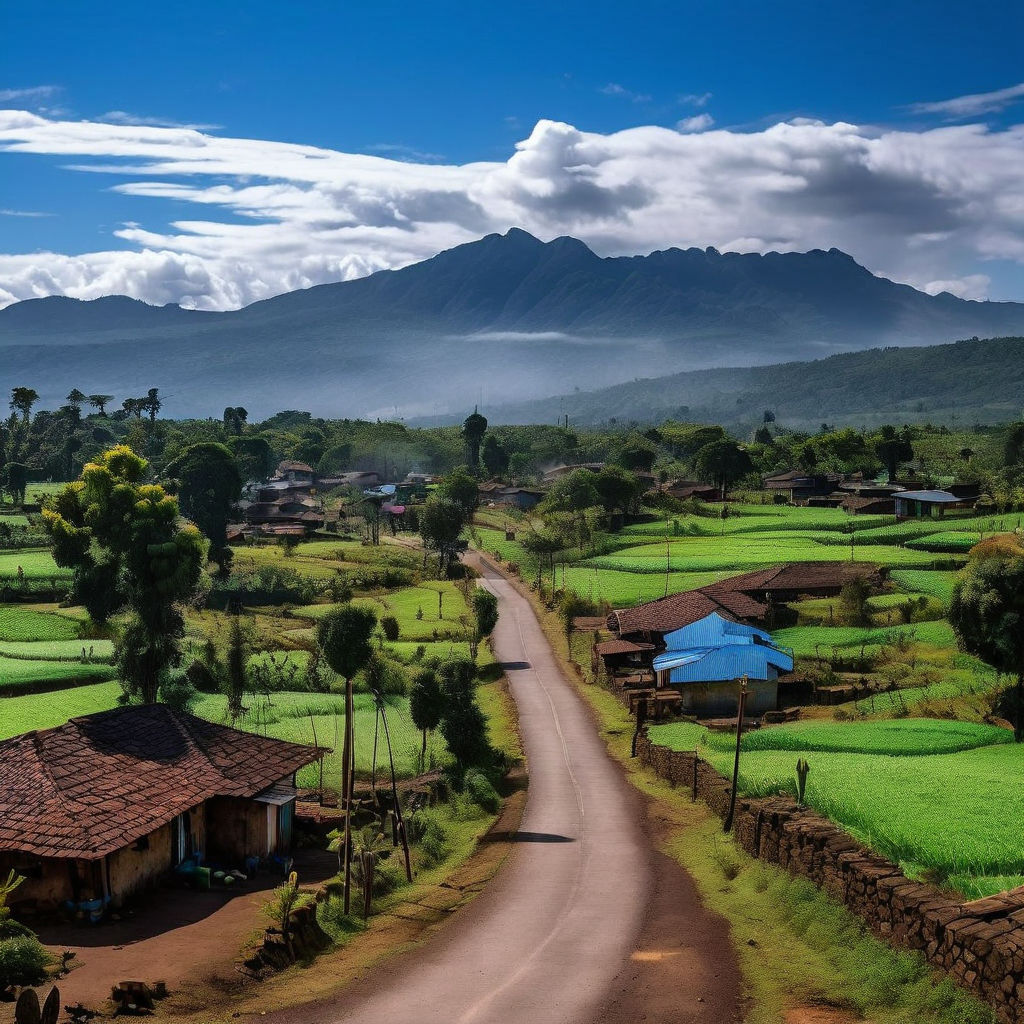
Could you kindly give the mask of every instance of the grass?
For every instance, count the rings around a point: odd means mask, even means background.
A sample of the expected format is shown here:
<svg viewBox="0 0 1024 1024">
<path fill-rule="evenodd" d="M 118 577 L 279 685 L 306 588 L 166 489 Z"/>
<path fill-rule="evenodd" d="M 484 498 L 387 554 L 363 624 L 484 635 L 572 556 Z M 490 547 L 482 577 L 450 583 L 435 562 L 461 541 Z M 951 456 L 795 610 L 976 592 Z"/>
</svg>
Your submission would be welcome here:
<svg viewBox="0 0 1024 1024">
<path fill-rule="evenodd" d="M 30 686 L 35 689 L 44 689 L 49 686 L 59 688 L 110 679 L 113 675 L 113 668 L 108 664 L 83 664 L 79 662 L 63 661 L 34 660 L 23 657 L 9 657 L 0 653 L 0 691 Z"/>
<path fill-rule="evenodd" d="M 936 647 L 955 647 L 954 634 L 947 620 L 941 619 L 936 621 L 886 627 L 810 626 L 799 626 L 778 630 L 773 633 L 773 639 L 783 646 L 792 648 L 796 656 L 814 656 L 819 649 L 825 656 L 834 649 L 858 649 L 862 647 L 876 647 L 897 642 L 902 639 Z"/>
<path fill-rule="evenodd" d="M 936 598 L 947 606 L 951 600 L 955 573 L 946 571 L 902 569 L 892 570 L 891 578 L 901 589 L 909 593 L 922 593 Z"/>
<path fill-rule="evenodd" d="M 17 579 L 19 565 L 26 580 L 61 579 L 69 579 L 71 575 L 70 571 L 56 566 L 49 549 L 27 549 L 14 551 L 0 551 L 0 579 Z"/>
<path fill-rule="evenodd" d="M 63 724 L 70 719 L 115 707 L 122 690 L 117 682 L 103 682 L 60 691 L 46 695 L 45 699 L 36 694 L 14 697 L 0 697 L 0 740 L 25 732 L 52 728 Z"/>
<path fill-rule="evenodd" d="M 762 730 L 744 737 L 739 784 L 745 794 L 758 796 L 795 791 L 795 759 L 803 753 L 810 764 L 806 801 L 915 877 L 927 871 L 976 896 L 987 878 L 1024 874 L 1024 849 L 1020 841 L 1020 822 L 1024 813 L 1024 790 L 1006 783 L 1024 771 L 1024 748 L 1012 742 L 1012 735 L 1004 729 L 937 720 L 905 720 L 846 724 L 809 722 Z M 700 726 L 685 724 L 652 727 L 651 740 L 679 749 L 698 749 L 725 776 L 732 770 L 732 750 L 728 736 L 699 732 Z"/>
<path fill-rule="evenodd" d="M 0 642 L 0 654 L 9 658 L 21 658 L 29 660 L 82 661 L 82 651 L 86 651 L 88 662 L 111 661 L 113 654 L 113 644 L 111 640 L 95 639 L 75 639 L 73 640 L 53 640 Z"/>
<path fill-rule="evenodd" d="M 63 641 L 77 639 L 80 635 L 80 626 L 75 620 L 55 613 L 45 606 L 37 607 L 20 604 L 0 605 L 0 641 Z"/>
</svg>

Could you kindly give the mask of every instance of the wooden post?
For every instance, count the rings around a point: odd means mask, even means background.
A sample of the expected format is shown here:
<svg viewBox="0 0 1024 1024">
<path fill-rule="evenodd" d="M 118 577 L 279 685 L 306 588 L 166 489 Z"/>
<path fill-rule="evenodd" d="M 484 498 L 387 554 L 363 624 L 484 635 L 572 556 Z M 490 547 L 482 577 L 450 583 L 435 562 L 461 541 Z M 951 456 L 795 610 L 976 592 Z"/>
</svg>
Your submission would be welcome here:
<svg viewBox="0 0 1024 1024">
<path fill-rule="evenodd" d="M 407 834 L 401 808 L 400 798 L 397 789 L 392 747 L 386 713 L 380 694 L 375 694 L 375 698 L 378 704 L 383 725 L 386 743 L 388 748 L 392 789 L 393 808 L 397 825 L 398 833 L 403 849 L 407 879 L 410 883 L 413 879 L 411 867 L 411 860 Z"/>
<path fill-rule="evenodd" d="M 698 751 L 695 747 L 694 753 L 692 787 L 692 802 L 696 802 L 698 791 Z"/>
<path fill-rule="evenodd" d="M 724 831 L 729 832 L 732 828 L 734 819 L 737 790 L 742 730 L 747 693 L 747 678 L 745 674 L 741 680 L 738 705 L 735 752 L 729 810 L 724 826 Z"/>
<path fill-rule="evenodd" d="M 647 714 L 647 699 L 645 695 L 637 701 L 636 724 L 632 742 L 631 757 L 637 757 L 637 743 L 646 722 Z"/>
<path fill-rule="evenodd" d="M 343 761 L 342 798 L 344 809 L 344 831 L 342 851 L 342 866 L 344 877 L 344 914 L 349 915 L 351 900 L 351 819 L 353 792 L 353 766 L 354 756 L 353 727 L 352 722 L 354 714 L 353 683 L 351 677 L 346 680 L 345 702 L 346 714 L 343 748 Z"/>
</svg>

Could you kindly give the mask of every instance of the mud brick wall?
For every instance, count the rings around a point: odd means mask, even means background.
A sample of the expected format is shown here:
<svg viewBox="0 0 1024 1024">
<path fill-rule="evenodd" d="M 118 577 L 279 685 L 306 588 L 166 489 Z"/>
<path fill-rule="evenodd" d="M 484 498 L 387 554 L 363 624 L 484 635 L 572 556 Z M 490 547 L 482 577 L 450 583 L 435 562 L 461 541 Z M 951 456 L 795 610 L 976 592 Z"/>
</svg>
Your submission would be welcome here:
<svg viewBox="0 0 1024 1024">
<path fill-rule="evenodd" d="M 753 857 L 781 866 L 797 876 L 808 879 L 859 916 L 877 936 L 899 947 L 920 951 L 931 965 L 948 973 L 957 983 L 993 1007 L 999 1019 L 1010 1024 L 1024 1023 L 1024 889 L 966 903 L 930 885 L 910 881 L 898 866 L 871 851 L 824 817 L 786 797 L 737 800 L 733 831 L 738 842 Z M 642 736 L 637 741 L 637 758 L 673 785 L 690 792 L 724 819 L 729 807 L 730 783 L 694 752 L 673 751 Z"/>
</svg>

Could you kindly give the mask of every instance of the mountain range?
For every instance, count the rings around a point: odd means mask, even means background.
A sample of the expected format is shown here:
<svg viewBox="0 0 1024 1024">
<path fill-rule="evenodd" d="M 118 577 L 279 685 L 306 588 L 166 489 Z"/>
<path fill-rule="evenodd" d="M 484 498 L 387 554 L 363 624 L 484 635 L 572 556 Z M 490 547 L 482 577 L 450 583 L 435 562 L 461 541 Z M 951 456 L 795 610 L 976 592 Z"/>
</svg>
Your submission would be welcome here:
<svg viewBox="0 0 1024 1024">
<path fill-rule="evenodd" d="M 32 385 L 51 408 L 72 388 L 132 397 L 159 386 L 169 415 L 211 415 L 226 405 L 245 405 L 255 417 L 292 407 L 330 416 L 461 416 L 474 405 L 505 406 L 534 399 L 714 367 L 757 367 L 882 346 L 926 346 L 965 337 L 1024 334 L 1024 303 L 967 301 L 946 293 L 933 296 L 874 275 L 840 250 L 758 254 L 721 253 L 713 249 L 670 249 L 643 256 L 599 257 L 578 239 L 564 237 L 545 243 L 518 228 L 471 242 L 402 269 L 288 293 L 227 313 L 152 306 L 120 295 L 88 301 L 57 297 L 21 301 L 0 311 L 0 388 Z M 735 371 L 716 371 L 725 375 L 692 380 L 728 380 Z M 675 406 L 696 404 L 681 396 Z"/>
</svg>

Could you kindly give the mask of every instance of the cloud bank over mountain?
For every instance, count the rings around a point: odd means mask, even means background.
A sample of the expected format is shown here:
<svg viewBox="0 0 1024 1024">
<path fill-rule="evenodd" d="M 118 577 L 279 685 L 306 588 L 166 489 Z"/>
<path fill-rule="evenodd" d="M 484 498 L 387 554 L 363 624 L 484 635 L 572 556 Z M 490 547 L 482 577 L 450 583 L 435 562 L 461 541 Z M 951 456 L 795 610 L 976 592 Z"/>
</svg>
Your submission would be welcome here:
<svg viewBox="0 0 1024 1024">
<path fill-rule="evenodd" d="M 985 259 L 1024 261 L 1024 125 L 995 129 L 978 123 L 903 130 L 799 119 L 756 130 L 638 127 L 606 134 L 582 131 L 568 124 L 542 119 L 506 160 L 452 164 L 421 163 L 274 141 L 223 137 L 200 128 L 123 123 L 126 114 L 104 121 L 71 121 L 15 110 L 0 111 L 0 151 L 8 161 L 26 153 L 60 159 L 67 172 L 109 176 L 113 192 L 136 199 L 172 200 L 196 208 L 196 218 L 146 226 L 144 202 L 135 205 L 143 220 L 122 224 L 114 233 L 125 248 L 75 254 L 48 252 L 0 254 L 0 305 L 54 293 L 86 299 L 121 293 L 155 304 L 173 302 L 200 309 L 233 309 L 279 293 L 409 264 L 486 233 L 520 225 L 543 239 L 571 233 L 605 256 L 692 245 L 751 252 L 839 247 L 874 271 L 932 292 L 947 290 L 967 298 L 985 297 Z"/>
</svg>

